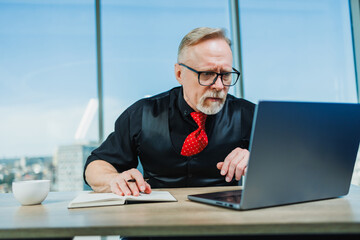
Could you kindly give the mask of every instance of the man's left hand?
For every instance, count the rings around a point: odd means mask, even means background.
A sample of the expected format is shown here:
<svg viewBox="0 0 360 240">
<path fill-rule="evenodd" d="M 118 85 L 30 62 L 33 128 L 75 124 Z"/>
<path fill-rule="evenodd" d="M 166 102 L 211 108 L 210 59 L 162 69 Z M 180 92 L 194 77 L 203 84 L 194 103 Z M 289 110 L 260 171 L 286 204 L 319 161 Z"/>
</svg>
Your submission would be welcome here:
<svg viewBox="0 0 360 240">
<path fill-rule="evenodd" d="M 227 177 L 225 177 L 226 182 L 231 182 L 235 174 L 235 178 L 238 182 L 240 180 L 242 175 L 245 175 L 249 158 L 249 151 L 246 149 L 239 148 L 239 147 L 235 149 L 225 158 L 224 162 L 219 162 L 217 163 L 217 167 L 220 171 L 221 176 L 222 175 Z"/>
</svg>

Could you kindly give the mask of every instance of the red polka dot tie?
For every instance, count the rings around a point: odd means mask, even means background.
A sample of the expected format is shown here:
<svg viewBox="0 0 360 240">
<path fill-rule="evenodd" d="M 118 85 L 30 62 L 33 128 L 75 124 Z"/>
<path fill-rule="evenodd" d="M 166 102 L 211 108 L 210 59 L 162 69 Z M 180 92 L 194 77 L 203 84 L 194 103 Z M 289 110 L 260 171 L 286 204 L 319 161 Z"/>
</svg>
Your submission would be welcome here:
<svg viewBox="0 0 360 240">
<path fill-rule="evenodd" d="M 199 127 L 198 129 L 188 135 L 184 142 L 181 152 L 181 155 L 186 156 L 191 156 L 196 154 L 200 152 L 206 147 L 208 143 L 208 139 L 205 130 L 205 123 L 207 115 L 203 113 L 197 112 L 192 112 L 191 115 L 192 117 Z"/>
</svg>

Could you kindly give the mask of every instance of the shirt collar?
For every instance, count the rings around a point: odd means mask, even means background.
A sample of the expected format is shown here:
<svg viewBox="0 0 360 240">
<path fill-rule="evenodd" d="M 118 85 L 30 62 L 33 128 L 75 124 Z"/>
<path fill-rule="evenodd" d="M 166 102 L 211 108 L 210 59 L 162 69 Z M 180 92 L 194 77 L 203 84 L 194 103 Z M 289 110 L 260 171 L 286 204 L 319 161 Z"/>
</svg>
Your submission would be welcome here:
<svg viewBox="0 0 360 240">
<path fill-rule="evenodd" d="M 183 88 L 181 87 L 178 99 L 178 106 L 180 111 L 183 116 L 187 116 L 190 115 L 191 112 L 195 112 L 194 111 L 187 103 L 184 98 L 183 92 Z"/>
</svg>

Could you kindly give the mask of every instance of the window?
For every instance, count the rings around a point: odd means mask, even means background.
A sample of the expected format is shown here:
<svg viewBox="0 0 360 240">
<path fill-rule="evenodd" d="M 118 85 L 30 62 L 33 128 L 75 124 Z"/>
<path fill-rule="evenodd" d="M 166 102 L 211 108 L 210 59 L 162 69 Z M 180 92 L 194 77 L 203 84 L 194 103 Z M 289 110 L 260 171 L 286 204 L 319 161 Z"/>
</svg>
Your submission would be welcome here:
<svg viewBox="0 0 360 240">
<path fill-rule="evenodd" d="M 299 1 L 294 0 L 241 0 L 240 5 L 240 15 L 245 98 L 257 103 L 258 99 L 269 100 L 292 100 L 315 101 L 344 102 L 357 102 L 356 87 L 348 1 L 334 0 Z"/>
<path fill-rule="evenodd" d="M 74 137 L 90 98 L 97 98 L 96 85 L 96 58 L 94 5 L 92 0 L 62 1 L 55 1 L 37 0 L 31 1 L 0 1 L 0 110 L 1 114 L 0 125 L 0 142 L 1 146 L 0 157 L 0 192 L 9 190 L 4 181 L 11 183 L 12 179 L 38 178 L 55 179 L 54 167 L 58 148 L 63 145 L 72 145 L 76 143 Z M 97 140 L 97 127 L 94 126 L 82 140 Z M 47 174 L 39 177 L 39 173 Z M 48 163 L 49 167 L 43 168 Z"/>
<path fill-rule="evenodd" d="M 130 105 L 141 98 L 163 92 L 179 85 L 174 76 L 174 65 L 177 60 L 177 49 L 183 36 L 195 27 L 205 26 L 226 28 L 230 37 L 228 1 L 224 0 L 195 1 L 187 0 L 180 2 L 176 1 L 158 0 L 124 1 L 102 0 L 102 33 L 104 96 L 104 109 L 105 137 L 113 130 L 115 120 Z"/>
<path fill-rule="evenodd" d="M 0 111 L 2 115 L 0 122 L 0 192 L 6 192 L 10 190 L 11 183 L 14 179 L 49 178 L 53 179 L 52 190 L 75 190 L 82 189 L 82 166 L 92 148 L 96 146 L 92 141 L 98 141 L 98 119 L 96 115 L 96 103 L 90 99 L 97 99 L 97 90 L 95 18 L 95 5 L 93 0 L 63 0 L 59 1 L 43 0 L 0 0 Z M 113 130 L 115 120 L 124 109 L 139 99 L 149 95 L 153 95 L 179 85 L 174 76 L 173 70 L 177 55 L 177 49 L 183 35 L 192 29 L 200 26 L 223 27 L 229 30 L 228 0 L 193 1 L 186 0 L 182 2 L 159 0 L 153 1 L 101 0 L 103 68 L 105 136 Z M 83 129 L 78 140 L 74 138 L 85 112 L 92 116 L 81 125 Z"/>
<path fill-rule="evenodd" d="M 256 103 L 260 100 L 288 100 L 311 101 L 343 102 L 356 103 L 358 99 L 357 95 L 352 42 L 349 2 L 340 0 L 311 0 L 306 1 L 288 0 L 241 0 L 239 7 L 240 15 L 244 85 L 244 92 L 245 98 Z M 360 154 L 358 153 L 357 161 L 353 177 L 353 184 L 360 185 Z"/>
</svg>

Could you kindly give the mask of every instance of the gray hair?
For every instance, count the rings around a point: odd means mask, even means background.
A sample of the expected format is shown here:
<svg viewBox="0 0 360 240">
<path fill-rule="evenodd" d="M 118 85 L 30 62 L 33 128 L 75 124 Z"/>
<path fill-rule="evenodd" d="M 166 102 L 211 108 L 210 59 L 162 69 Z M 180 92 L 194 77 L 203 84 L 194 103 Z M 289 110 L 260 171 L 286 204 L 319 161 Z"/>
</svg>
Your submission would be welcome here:
<svg viewBox="0 0 360 240">
<path fill-rule="evenodd" d="M 182 59 L 185 51 L 188 47 L 195 45 L 205 40 L 218 38 L 223 39 L 231 46 L 231 42 L 229 38 L 227 38 L 225 33 L 225 29 L 218 28 L 200 27 L 194 29 L 187 34 L 182 40 L 179 46 L 178 51 L 178 63 Z"/>
</svg>

